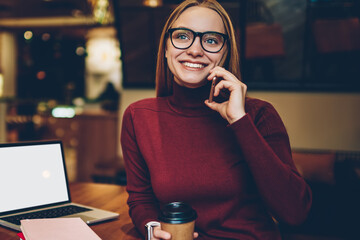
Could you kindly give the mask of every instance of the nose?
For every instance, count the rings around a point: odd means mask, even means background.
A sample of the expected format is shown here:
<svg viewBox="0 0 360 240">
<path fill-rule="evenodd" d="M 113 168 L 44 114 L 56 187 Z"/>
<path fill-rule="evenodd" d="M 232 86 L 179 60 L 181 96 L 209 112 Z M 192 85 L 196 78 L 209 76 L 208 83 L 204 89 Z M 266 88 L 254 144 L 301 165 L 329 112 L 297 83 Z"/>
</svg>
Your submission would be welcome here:
<svg viewBox="0 0 360 240">
<path fill-rule="evenodd" d="M 202 56 L 204 52 L 200 42 L 201 40 L 199 36 L 197 36 L 194 41 L 192 45 L 187 49 L 187 54 L 192 55 L 194 57 L 198 56 Z"/>
</svg>

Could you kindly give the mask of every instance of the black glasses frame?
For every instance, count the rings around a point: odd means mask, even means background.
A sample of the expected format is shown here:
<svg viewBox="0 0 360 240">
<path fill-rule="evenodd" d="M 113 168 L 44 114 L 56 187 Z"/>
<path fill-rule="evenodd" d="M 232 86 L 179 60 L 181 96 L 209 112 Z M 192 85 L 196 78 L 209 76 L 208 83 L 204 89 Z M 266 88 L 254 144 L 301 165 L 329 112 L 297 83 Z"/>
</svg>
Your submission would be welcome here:
<svg viewBox="0 0 360 240">
<path fill-rule="evenodd" d="M 196 32 L 190 29 L 186 28 L 169 28 L 167 32 L 170 37 L 171 42 L 174 47 L 178 49 L 182 49 L 182 50 L 190 48 L 194 42 L 197 37 L 199 36 L 200 40 L 200 43 L 203 50 L 210 53 L 216 53 L 220 52 L 223 48 L 228 39 L 228 35 L 221 33 L 213 31 L 201 32 Z M 210 51 L 204 48 L 202 41 L 202 36 L 206 34 L 217 34 L 221 35 L 224 39 L 223 45 L 221 47 L 218 51 Z M 191 43 L 188 47 L 181 48 L 176 46 L 175 45 L 173 42 L 172 35 L 175 30 L 185 30 L 189 31 L 193 33 L 194 37 Z"/>
</svg>

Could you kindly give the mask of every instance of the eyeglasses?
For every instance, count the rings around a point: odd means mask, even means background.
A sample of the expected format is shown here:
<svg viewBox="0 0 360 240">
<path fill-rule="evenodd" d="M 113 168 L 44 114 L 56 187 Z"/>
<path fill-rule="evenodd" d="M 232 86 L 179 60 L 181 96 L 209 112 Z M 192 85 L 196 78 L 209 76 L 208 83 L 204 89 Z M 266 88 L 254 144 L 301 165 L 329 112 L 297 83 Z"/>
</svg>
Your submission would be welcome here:
<svg viewBox="0 0 360 240">
<path fill-rule="evenodd" d="M 167 31 L 170 36 L 171 42 L 174 47 L 178 49 L 185 49 L 190 48 L 198 35 L 200 38 L 200 43 L 203 49 L 208 52 L 212 53 L 216 53 L 220 51 L 223 47 L 228 37 L 227 35 L 222 33 L 210 31 L 206 32 L 194 32 L 193 30 L 185 28 L 172 28 Z"/>
</svg>

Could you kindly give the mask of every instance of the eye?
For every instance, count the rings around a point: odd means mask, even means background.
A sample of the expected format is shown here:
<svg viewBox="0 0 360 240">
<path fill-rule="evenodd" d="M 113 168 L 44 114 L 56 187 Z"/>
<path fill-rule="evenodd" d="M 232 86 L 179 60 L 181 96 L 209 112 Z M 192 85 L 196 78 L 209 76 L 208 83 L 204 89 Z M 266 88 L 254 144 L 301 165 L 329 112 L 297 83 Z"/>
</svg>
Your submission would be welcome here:
<svg viewBox="0 0 360 240">
<path fill-rule="evenodd" d="M 222 37 L 221 35 L 215 34 L 207 34 L 203 36 L 203 42 L 208 45 L 218 45 L 222 43 L 223 42 Z"/>
<path fill-rule="evenodd" d="M 182 40 L 186 39 L 189 39 L 189 37 L 185 34 L 179 34 L 175 37 L 178 39 L 184 39 Z"/>
<path fill-rule="evenodd" d="M 215 45 L 213 44 L 218 44 L 218 43 L 217 39 L 211 38 L 209 38 L 204 41 L 208 44 Z"/>
<path fill-rule="evenodd" d="M 190 40 L 191 38 L 191 33 L 187 31 L 181 30 L 177 30 L 179 31 L 175 31 L 173 34 L 173 39 L 185 41 L 183 40 Z"/>
</svg>

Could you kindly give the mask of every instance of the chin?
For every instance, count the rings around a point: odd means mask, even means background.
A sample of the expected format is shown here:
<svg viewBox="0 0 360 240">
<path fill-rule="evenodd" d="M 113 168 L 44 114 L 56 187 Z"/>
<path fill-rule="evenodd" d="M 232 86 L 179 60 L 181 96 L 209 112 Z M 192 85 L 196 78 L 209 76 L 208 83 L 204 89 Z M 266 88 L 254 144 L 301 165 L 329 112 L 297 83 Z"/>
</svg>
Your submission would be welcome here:
<svg viewBox="0 0 360 240">
<path fill-rule="evenodd" d="M 183 78 L 187 80 L 185 80 L 175 81 L 180 85 L 185 86 L 189 88 L 195 88 L 203 86 L 207 83 L 207 79 L 205 77 L 204 79 L 199 81 L 199 78 Z"/>
<path fill-rule="evenodd" d="M 181 85 L 189 88 L 196 88 L 204 86 L 207 82 L 208 81 L 203 81 L 199 82 L 182 82 Z"/>
</svg>

